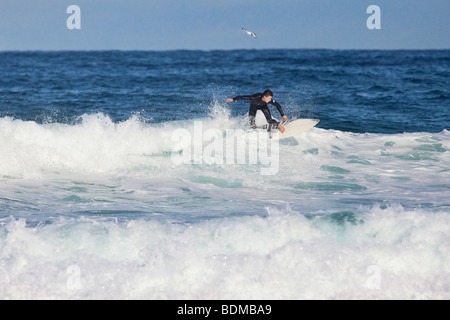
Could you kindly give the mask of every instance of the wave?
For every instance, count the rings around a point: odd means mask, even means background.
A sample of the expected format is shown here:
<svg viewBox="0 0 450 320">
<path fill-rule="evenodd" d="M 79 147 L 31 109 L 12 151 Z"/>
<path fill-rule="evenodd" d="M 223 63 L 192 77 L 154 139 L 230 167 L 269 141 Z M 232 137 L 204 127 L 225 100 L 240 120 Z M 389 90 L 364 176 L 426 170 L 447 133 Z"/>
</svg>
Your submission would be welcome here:
<svg viewBox="0 0 450 320">
<path fill-rule="evenodd" d="M 355 214 L 343 212 L 332 215 L 304 215 L 289 208 L 283 209 L 267 208 L 267 216 L 249 216 L 218 219 L 186 224 L 136 220 L 125 223 L 88 218 L 67 219 L 61 218 L 52 224 L 27 227 L 24 219 L 3 218 L 0 222 L 0 299 L 238 299 L 449 299 L 450 214 L 442 212 L 431 212 L 425 209 L 407 210 L 400 206 L 383 208 L 375 207 Z"/>
<path fill-rule="evenodd" d="M 126 121 L 115 123 L 105 114 L 83 115 L 78 123 L 70 124 L 51 123 L 45 124 L 0 117 L 0 217 L 24 215 L 28 220 L 35 214 L 37 221 L 47 221 L 49 216 L 116 216 L 118 211 L 127 212 L 127 219 L 160 217 L 181 222 L 236 215 L 260 215 L 266 205 L 291 205 L 294 209 L 310 213 L 358 210 L 362 206 L 401 204 L 406 208 L 449 208 L 450 131 L 445 130 L 439 133 L 363 134 L 314 128 L 295 139 L 282 140 L 274 146 L 270 140 L 262 142 L 241 128 L 248 126 L 246 119 L 234 118 L 219 105 L 212 108 L 208 117 L 203 119 L 152 124 L 134 116 Z M 197 148 L 194 141 L 197 133 L 201 135 L 203 144 Z M 214 141 L 219 141 L 223 149 L 212 147 Z M 227 139 L 220 140 L 223 134 Z"/>
<path fill-rule="evenodd" d="M 41 124 L 31 121 L 16 120 L 9 117 L 0 118 L 0 176 L 25 178 L 40 177 L 46 173 L 56 173 L 67 172 L 89 174 L 124 174 L 135 171 L 140 168 L 153 168 L 163 163 L 156 157 L 170 157 L 173 152 L 182 152 L 192 144 L 192 139 L 184 142 L 174 136 L 174 132 L 186 133 L 193 137 L 195 133 L 195 122 L 200 123 L 202 132 L 210 130 L 220 130 L 219 134 L 224 134 L 227 129 L 239 130 L 248 126 L 244 118 L 231 118 L 228 110 L 217 104 L 211 111 L 209 117 L 197 120 L 168 122 L 156 124 L 147 123 L 136 115 L 123 122 L 115 123 L 106 115 L 101 113 L 81 116 L 78 123 L 72 124 L 49 123 Z M 410 133 L 389 135 L 377 134 L 354 134 L 347 132 L 314 128 L 299 138 L 300 145 L 293 139 L 289 141 L 281 142 L 282 153 L 286 155 L 290 154 L 298 160 L 298 153 L 324 159 L 324 155 L 335 158 L 347 158 L 343 163 L 370 165 L 386 157 L 393 159 L 439 161 L 450 148 L 449 139 L 449 132 L 445 130 L 438 134 L 418 133 Z M 364 158 L 364 153 L 370 152 L 377 149 L 377 159 Z M 342 153 L 342 148 L 351 149 Z M 293 145 L 298 147 L 288 148 Z"/>
<path fill-rule="evenodd" d="M 170 124 L 162 125 L 147 125 L 134 116 L 126 121 L 119 123 L 115 123 L 107 116 L 100 113 L 92 115 L 83 115 L 79 124 L 71 125 L 54 123 L 41 125 L 31 121 L 14 120 L 10 118 L 0 118 L 0 145 L 3 151 L 1 156 L 0 175 L 18 177 L 27 177 L 38 176 L 43 172 L 57 172 L 63 170 L 82 173 L 105 173 L 118 171 L 144 163 L 146 156 L 170 151 Z"/>
</svg>

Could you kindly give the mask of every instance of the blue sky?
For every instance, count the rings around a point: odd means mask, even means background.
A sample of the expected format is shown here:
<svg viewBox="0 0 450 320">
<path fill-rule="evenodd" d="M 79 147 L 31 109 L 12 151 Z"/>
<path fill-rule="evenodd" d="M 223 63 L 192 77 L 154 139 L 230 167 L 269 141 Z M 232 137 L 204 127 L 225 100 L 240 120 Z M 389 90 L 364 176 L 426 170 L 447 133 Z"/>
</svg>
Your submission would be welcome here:
<svg viewBox="0 0 450 320">
<path fill-rule="evenodd" d="M 271 0 L 89 0 L 0 0 L 0 50 L 95 50 L 116 49 L 120 50 L 227 49 L 298 48 L 363 49 L 450 49 L 450 0 Z M 78 5 L 81 10 L 81 30 L 70 30 L 65 26 L 69 15 L 65 12 L 69 5 Z M 365 12 L 369 5 L 378 5 L 381 10 L 381 30 L 369 30 L 365 23 L 370 15 Z M 259 40 L 254 40 L 241 31 L 242 26 L 257 33 Z"/>
</svg>

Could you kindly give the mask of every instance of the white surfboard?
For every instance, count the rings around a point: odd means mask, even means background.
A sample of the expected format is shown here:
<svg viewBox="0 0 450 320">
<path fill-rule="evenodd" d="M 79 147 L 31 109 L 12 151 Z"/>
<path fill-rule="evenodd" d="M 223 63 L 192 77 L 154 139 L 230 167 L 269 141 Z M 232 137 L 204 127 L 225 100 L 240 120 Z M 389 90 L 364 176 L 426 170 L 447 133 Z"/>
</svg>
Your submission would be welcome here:
<svg viewBox="0 0 450 320">
<path fill-rule="evenodd" d="M 287 138 L 297 136 L 307 131 L 317 125 L 320 120 L 314 119 L 297 119 L 295 120 L 289 120 L 281 123 L 285 128 L 285 132 L 283 133 L 276 129 L 272 131 L 272 140 L 278 140 Z"/>
</svg>

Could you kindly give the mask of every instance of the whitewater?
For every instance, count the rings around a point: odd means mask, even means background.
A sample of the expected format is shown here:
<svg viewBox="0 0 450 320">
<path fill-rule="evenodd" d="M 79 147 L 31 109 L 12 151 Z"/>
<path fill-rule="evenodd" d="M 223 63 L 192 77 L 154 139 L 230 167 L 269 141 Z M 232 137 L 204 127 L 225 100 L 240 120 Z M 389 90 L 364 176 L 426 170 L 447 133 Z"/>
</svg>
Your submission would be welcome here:
<svg viewBox="0 0 450 320">
<path fill-rule="evenodd" d="M 179 129 L 194 132 L 194 120 L 169 121 L 154 123 L 137 114 L 121 121 L 113 121 L 109 115 L 101 112 L 83 114 L 70 123 L 40 122 L 5 116 L 0 118 L 0 298 L 5 299 L 450 299 L 450 132 L 445 129 L 439 132 L 359 133 L 316 127 L 296 138 L 279 142 L 279 168 L 274 175 L 260 175 L 262 164 L 174 163 L 173 158 L 188 149 L 173 139 L 173 132 Z M 232 115 L 225 103 L 214 101 L 207 117 L 199 118 L 203 130 L 214 129 L 223 132 L 245 126 L 246 118 Z"/>
</svg>

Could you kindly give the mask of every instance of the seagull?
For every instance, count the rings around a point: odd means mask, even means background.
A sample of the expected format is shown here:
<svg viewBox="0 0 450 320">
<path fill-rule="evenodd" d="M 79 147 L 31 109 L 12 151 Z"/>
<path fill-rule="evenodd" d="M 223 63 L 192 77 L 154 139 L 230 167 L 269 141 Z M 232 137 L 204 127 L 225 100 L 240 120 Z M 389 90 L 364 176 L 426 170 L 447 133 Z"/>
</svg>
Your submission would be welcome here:
<svg viewBox="0 0 450 320">
<path fill-rule="evenodd" d="M 257 37 L 255 33 L 247 30 L 244 28 L 241 29 L 249 35 L 252 36 L 256 39 L 257 39 Z"/>
</svg>

